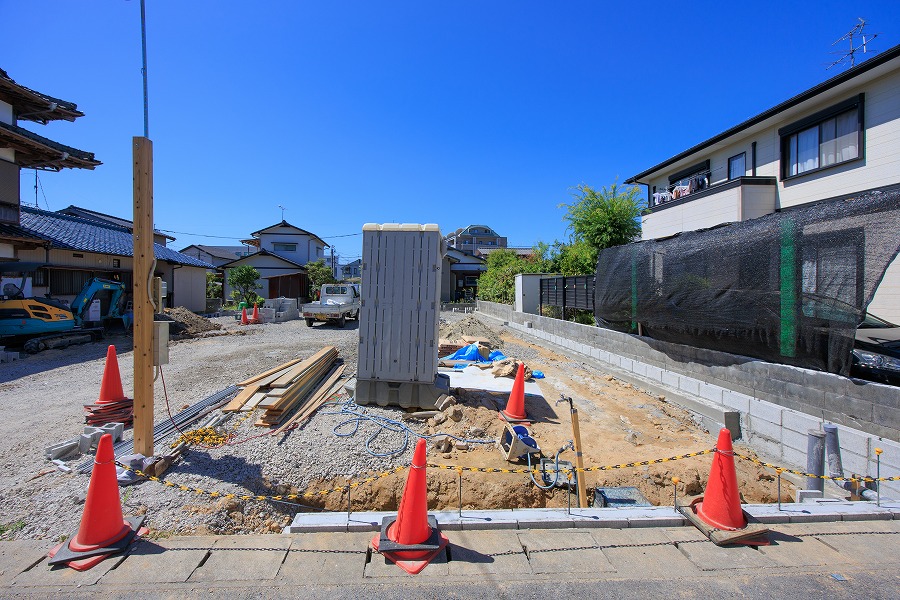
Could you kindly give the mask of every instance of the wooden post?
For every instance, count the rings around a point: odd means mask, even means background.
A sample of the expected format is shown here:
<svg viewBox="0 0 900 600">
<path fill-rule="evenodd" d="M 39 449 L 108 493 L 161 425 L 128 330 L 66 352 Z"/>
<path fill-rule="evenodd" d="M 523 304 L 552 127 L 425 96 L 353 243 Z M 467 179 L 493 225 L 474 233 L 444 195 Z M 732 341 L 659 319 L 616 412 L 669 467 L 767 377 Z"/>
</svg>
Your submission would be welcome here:
<svg viewBox="0 0 900 600">
<path fill-rule="evenodd" d="M 575 451 L 576 469 L 578 470 L 577 483 L 578 500 L 580 508 L 588 508 L 586 490 L 586 474 L 583 470 L 584 466 L 578 418 L 578 412 L 572 404 L 570 413 L 571 415 Z"/>
<path fill-rule="evenodd" d="M 153 424 L 154 418 L 154 389 L 152 340 L 153 332 L 154 309 L 151 303 L 149 286 L 154 262 L 153 221 L 152 141 L 145 137 L 133 137 L 133 194 L 134 212 L 133 249 L 133 307 L 134 315 L 133 338 L 134 370 L 134 451 L 148 457 L 154 456 Z"/>
</svg>

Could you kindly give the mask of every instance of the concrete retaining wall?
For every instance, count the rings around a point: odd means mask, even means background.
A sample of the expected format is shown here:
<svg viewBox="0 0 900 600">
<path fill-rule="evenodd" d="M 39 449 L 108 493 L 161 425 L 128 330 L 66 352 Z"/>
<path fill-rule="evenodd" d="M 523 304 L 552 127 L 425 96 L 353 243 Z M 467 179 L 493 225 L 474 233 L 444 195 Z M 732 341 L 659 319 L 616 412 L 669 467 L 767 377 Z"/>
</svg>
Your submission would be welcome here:
<svg viewBox="0 0 900 600">
<path fill-rule="evenodd" d="M 900 476 L 900 389 L 893 387 L 790 366 L 775 364 L 751 358 L 654 340 L 591 326 L 514 311 L 512 306 L 478 301 L 478 312 L 507 323 L 510 328 L 591 358 L 599 364 L 648 384 L 672 391 L 667 397 L 678 403 L 679 397 L 687 401 L 685 408 L 709 415 L 706 407 L 722 412 L 739 411 L 743 439 L 759 450 L 791 467 L 806 469 L 806 430 L 818 429 L 823 422 L 839 424 L 844 472 L 875 474 L 875 447 L 882 447 L 882 476 Z M 900 495 L 900 482 L 889 482 L 883 487 L 895 496 Z"/>
</svg>

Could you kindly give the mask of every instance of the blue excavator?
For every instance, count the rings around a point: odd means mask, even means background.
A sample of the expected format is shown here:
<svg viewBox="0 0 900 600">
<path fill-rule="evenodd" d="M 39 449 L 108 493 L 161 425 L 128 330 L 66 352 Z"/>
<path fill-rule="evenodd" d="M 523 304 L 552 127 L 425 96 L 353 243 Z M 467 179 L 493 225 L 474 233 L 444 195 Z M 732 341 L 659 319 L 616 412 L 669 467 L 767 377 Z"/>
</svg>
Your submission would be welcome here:
<svg viewBox="0 0 900 600">
<path fill-rule="evenodd" d="M 50 348 L 63 348 L 70 345 L 99 340 L 103 337 L 103 326 L 89 326 L 85 317 L 94 298 L 104 292 L 109 294 L 108 313 L 101 317 L 102 322 L 109 319 L 122 319 L 127 327 L 128 321 L 121 305 L 126 288 L 121 282 L 98 278 L 91 279 L 78 294 L 70 305 L 51 297 L 25 297 L 24 292 L 29 275 L 45 265 L 38 263 L 10 262 L 0 264 L 0 277 L 7 273 L 21 273 L 21 283 L 17 284 L 7 279 L 0 291 L 0 343 L 14 344 L 24 342 L 23 349 L 32 354 Z"/>
</svg>

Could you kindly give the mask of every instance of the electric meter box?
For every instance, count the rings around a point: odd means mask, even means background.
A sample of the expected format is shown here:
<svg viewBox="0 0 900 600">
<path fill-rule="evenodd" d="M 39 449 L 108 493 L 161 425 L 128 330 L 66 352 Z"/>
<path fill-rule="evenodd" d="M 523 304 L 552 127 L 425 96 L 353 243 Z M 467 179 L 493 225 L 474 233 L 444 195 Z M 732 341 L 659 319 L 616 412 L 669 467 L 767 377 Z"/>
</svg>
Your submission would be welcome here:
<svg viewBox="0 0 900 600">
<path fill-rule="evenodd" d="M 449 378 L 438 374 L 438 356 L 441 268 L 445 247 L 439 228 L 436 224 L 364 224 L 361 272 L 361 304 L 359 324 L 360 338 L 356 395 L 356 403 L 432 408 L 441 394 L 449 393 Z"/>
</svg>

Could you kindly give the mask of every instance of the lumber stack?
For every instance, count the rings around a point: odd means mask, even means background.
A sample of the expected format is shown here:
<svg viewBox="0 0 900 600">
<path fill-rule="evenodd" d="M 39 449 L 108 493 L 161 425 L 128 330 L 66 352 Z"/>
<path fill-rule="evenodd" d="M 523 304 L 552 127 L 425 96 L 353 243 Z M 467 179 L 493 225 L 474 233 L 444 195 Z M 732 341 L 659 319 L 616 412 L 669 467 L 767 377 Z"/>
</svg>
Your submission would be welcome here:
<svg viewBox="0 0 900 600">
<path fill-rule="evenodd" d="M 259 409 L 266 411 L 254 425 L 261 426 L 273 426 L 278 425 L 297 409 L 301 409 L 295 417 L 308 411 L 310 415 L 324 400 L 325 394 L 334 384 L 343 372 L 343 366 L 335 367 L 338 356 L 336 348 L 332 346 L 327 346 L 305 360 L 294 360 L 259 374 L 240 383 L 244 388 L 228 405 L 223 408 L 223 412 L 248 411 Z"/>
</svg>

